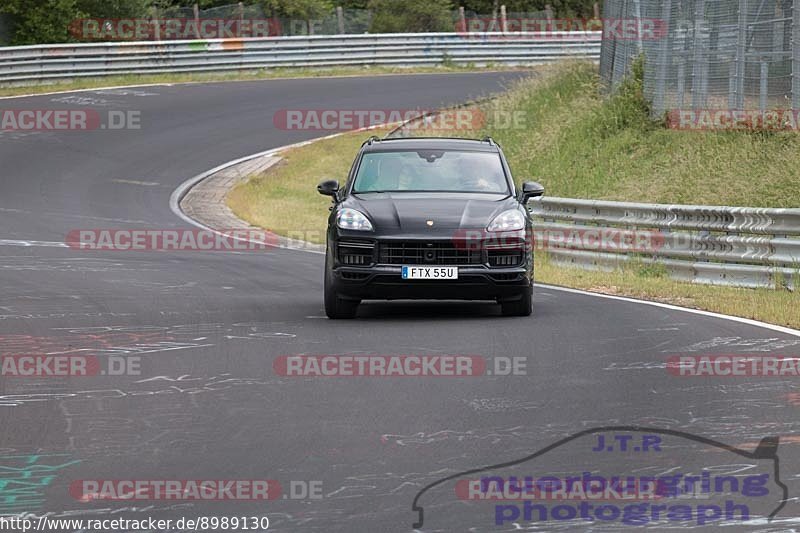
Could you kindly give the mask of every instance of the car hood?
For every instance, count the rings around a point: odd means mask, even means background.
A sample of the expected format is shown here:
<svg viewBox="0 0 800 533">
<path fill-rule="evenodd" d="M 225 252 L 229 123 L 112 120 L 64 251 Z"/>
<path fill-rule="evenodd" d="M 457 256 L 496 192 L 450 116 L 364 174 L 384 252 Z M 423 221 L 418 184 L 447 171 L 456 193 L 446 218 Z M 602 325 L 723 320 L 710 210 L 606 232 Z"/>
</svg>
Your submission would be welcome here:
<svg viewBox="0 0 800 533">
<path fill-rule="evenodd" d="M 514 197 L 506 195 L 475 193 L 471 194 L 435 193 L 363 193 L 351 196 L 342 206 L 360 210 L 370 218 L 377 234 L 388 235 L 397 234 L 430 236 L 443 235 L 449 236 L 456 230 L 485 228 L 497 214 L 509 209 L 519 208 L 519 204 Z M 428 221 L 434 222 L 429 226 Z"/>
</svg>

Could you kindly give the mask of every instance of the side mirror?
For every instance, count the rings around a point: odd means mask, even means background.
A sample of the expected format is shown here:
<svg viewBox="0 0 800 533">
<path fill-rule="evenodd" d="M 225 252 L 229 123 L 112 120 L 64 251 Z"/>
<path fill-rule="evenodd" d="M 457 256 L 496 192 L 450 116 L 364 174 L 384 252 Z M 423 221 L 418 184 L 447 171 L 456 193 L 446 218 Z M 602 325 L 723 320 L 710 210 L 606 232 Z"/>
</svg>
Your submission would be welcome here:
<svg viewBox="0 0 800 533">
<path fill-rule="evenodd" d="M 324 180 L 317 186 L 317 190 L 320 194 L 328 196 L 335 196 L 339 190 L 339 186 L 338 181 L 334 180 Z"/>
<path fill-rule="evenodd" d="M 521 202 L 524 206 L 531 198 L 540 197 L 544 194 L 545 190 L 543 186 L 537 182 L 524 182 L 522 185 L 521 198 Z"/>
</svg>

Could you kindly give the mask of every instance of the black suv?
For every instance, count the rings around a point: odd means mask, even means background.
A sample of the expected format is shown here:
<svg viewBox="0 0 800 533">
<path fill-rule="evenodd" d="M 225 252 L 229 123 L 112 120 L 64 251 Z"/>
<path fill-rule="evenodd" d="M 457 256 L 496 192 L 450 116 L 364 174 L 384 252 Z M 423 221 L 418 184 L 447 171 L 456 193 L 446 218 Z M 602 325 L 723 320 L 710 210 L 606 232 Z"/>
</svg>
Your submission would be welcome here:
<svg viewBox="0 0 800 533">
<path fill-rule="evenodd" d="M 478 140 L 433 138 L 379 139 L 373 136 L 361 146 L 344 187 L 334 180 L 321 182 L 317 191 L 334 199 L 328 226 L 324 284 L 326 313 L 329 318 L 353 318 L 361 299 L 438 299 L 495 300 L 501 304 L 503 315 L 529 316 L 532 309 L 533 260 L 531 223 L 525 205 L 529 199 L 544 194 L 544 188 L 536 182 L 525 182 L 517 192 L 507 162 L 500 147 L 490 139 Z"/>
</svg>

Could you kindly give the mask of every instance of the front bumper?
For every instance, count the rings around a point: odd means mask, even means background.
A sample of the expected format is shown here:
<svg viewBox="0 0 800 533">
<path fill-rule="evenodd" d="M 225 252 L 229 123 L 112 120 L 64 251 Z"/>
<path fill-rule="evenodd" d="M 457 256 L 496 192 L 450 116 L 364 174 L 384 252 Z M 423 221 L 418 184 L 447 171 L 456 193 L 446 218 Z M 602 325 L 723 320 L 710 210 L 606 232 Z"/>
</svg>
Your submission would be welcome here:
<svg viewBox="0 0 800 533">
<path fill-rule="evenodd" d="M 343 298 L 368 300 L 417 299 L 491 300 L 510 301 L 518 299 L 527 291 L 532 290 L 533 270 L 532 246 L 529 232 L 511 232 L 499 235 L 504 239 L 498 240 L 496 234 L 488 235 L 491 239 L 471 241 L 449 232 L 437 238 L 433 236 L 399 235 L 367 238 L 335 229 L 329 233 L 328 262 L 331 266 L 330 279 L 337 294 Z M 457 280 L 403 280 L 401 273 L 403 263 L 424 266 L 456 266 L 460 275 Z M 504 253 L 502 251 L 514 251 L 521 259 L 507 266 L 492 263 L 488 254 Z M 432 246 L 437 255 L 435 264 L 426 262 L 424 257 L 414 255 L 422 246 Z M 395 247 L 400 242 L 408 247 L 401 258 L 395 252 L 387 251 L 383 246 Z M 362 255 L 363 259 L 353 260 L 347 256 L 353 254 Z M 406 257 L 405 253 L 411 253 L 411 258 Z M 340 254 L 343 248 L 348 250 Z"/>
<path fill-rule="evenodd" d="M 446 299 L 469 300 L 511 300 L 519 298 L 523 292 L 532 288 L 532 276 L 528 269 L 523 267 L 502 269 L 477 266 L 459 266 L 459 278 L 455 280 L 404 280 L 401 276 L 401 267 L 392 265 L 377 265 L 372 267 L 354 268 L 341 266 L 333 270 L 333 278 L 337 293 L 342 297 L 357 299 Z"/>
</svg>

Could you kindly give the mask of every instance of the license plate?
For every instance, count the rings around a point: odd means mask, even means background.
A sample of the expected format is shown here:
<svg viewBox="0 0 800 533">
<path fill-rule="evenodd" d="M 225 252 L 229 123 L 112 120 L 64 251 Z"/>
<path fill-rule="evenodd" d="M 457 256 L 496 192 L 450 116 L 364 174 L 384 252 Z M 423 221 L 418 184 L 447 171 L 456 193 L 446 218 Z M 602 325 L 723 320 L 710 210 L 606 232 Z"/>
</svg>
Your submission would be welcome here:
<svg viewBox="0 0 800 533">
<path fill-rule="evenodd" d="M 402 279 L 418 279 L 441 280 L 453 280 L 458 279 L 458 267 L 431 267 L 409 266 L 402 266 Z"/>
</svg>

